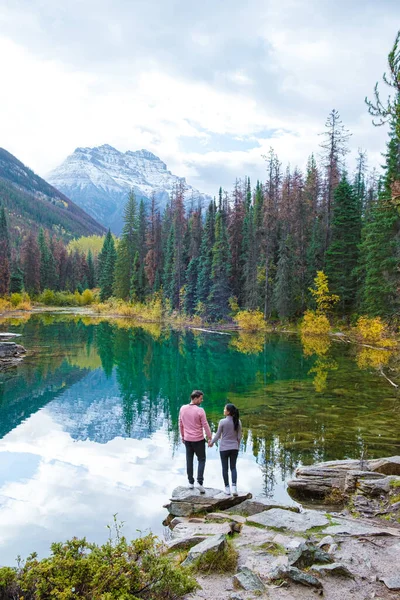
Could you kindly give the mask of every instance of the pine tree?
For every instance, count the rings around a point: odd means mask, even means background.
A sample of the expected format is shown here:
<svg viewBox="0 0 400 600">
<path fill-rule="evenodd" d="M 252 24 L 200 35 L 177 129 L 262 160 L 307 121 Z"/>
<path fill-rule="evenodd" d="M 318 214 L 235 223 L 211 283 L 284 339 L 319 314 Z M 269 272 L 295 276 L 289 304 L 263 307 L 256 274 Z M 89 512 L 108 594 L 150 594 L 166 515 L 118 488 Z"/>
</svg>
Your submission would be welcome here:
<svg viewBox="0 0 400 600">
<path fill-rule="evenodd" d="M 274 278 L 274 274 L 276 265 L 275 261 L 277 252 L 278 228 L 278 217 L 282 177 L 281 168 L 281 164 L 277 156 L 271 148 L 267 157 L 267 180 L 265 188 L 264 211 L 263 227 L 264 235 L 262 243 L 263 256 L 264 260 L 264 288 L 262 293 L 264 304 L 264 316 L 266 319 L 271 315 L 272 307 L 272 297 Z"/>
<path fill-rule="evenodd" d="M 205 304 L 207 301 L 211 287 L 211 276 L 213 256 L 213 249 L 215 241 L 215 218 L 216 210 L 215 201 L 211 201 L 207 210 L 205 224 L 202 235 L 202 239 L 201 243 L 197 286 L 196 301 Z"/>
<path fill-rule="evenodd" d="M 118 248 L 117 257 L 115 267 L 114 294 L 118 297 L 127 300 L 130 295 L 131 282 L 133 270 L 133 263 L 135 255 L 138 250 L 138 224 L 137 205 L 135 195 L 132 189 L 129 195 L 127 203 L 124 212 L 124 224 Z"/>
<path fill-rule="evenodd" d="M 384 74 L 383 80 L 395 93 L 394 98 L 390 96 L 385 103 L 381 101 L 377 83 L 375 87 L 375 96 L 374 101 L 366 100 L 370 114 L 374 117 L 374 124 L 379 126 L 385 122 L 389 123 L 390 129 L 386 155 L 385 174 L 379 195 L 377 200 L 370 210 L 369 218 L 364 227 L 361 249 L 361 267 L 365 275 L 365 281 L 362 294 L 362 309 L 370 315 L 391 316 L 399 312 L 399 292 L 400 288 L 399 267 L 400 242 L 399 237 L 400 226 L 399 211 L 400 186 L 400 30 L 388 58 L 389 68 L 389 75 Z"/>
<path fill-rule="evenodd" d="M 344 127 L 337 110 L 333 109 L 329 114 L 325 125 L 326 131 L 322 134 L 325 138 L 321 145 L 324 151 L 325 182 L 324 199 L 325 243 L 325 250 L 329 245 L 331 237 L 331 225 L 332 217 L 333 197 L 334 191 L 340 181 L 340 172 L 343 164 L 342 159 L 349 151 L 347 142 L 351 135 L 349 131 Z"/>
<path fill-rule="evenodd" d="M 102 303 L 111 296 L 113 292 L 113 287 L 115 272 L 115 267 L 117 256 L 114 240 L 110 230 L 110 228 L 104 240 L 102 249 L 99 255 L 99 267 L 98 278 L 100 289 L 100 299 Z"/>
<path fill-rule="evenodd" d="M 184 309 L 187 314 L 192 315 L 194 314 L 196 307 L 196 294 L 199 266 L 199 260 L 201 241 L 202 228 L 201 223 L 201 207 L 199 209 L 193 212 L 189 222 L 188 231 L 190 236 L 189 261 L 185 276 L 186 284 L 186 290 L 184 304 Z"/>
<path fill-rule="evenodd" d="M 332 225 L 331 242 L 326 255 L 326 270 L 333 292 L 341 297 L 338 307 L 345 314 L 349 314 L 354 304 L 357 292 L 355 270 L 358 259 L 358 247 L 360 242 L 361 216 L 359 201 L 345 174 L 344 174 L 334 193 Z"/>
<path fill-rule="evenodd" d="M 0 297 L 8 294 L 9 292 L 10 281 L 11 251 L 6 215 L 4 207 L 1 207 L 0 212 Z"/>
<path fill-rule="evenodd" d="M 21 251 L 21 261 L 24 274 L 24 287 L 29 294 L 33 296 L 39 293 L 40 289 L 40 251 L 36 237 L 32 232 L 30 232 L 24 242 Z"/>
<path fill-rule="evenodd" d="M 229 313 L 229 299 L 231 295 L 231 290 L 229 284 L 229 270 L 230 258 L 229 245 L 226 222 L 226 216 L 224 210 L 218 210 L 215 222 L 215 240 L 212 252 L 211 287 L 209 296 L 207 302 L 207 312 L 213 321 L 217 321 L 226 319 Z"/>
<path fill-rule="evenodd" d="M 162 236 L 160 214 L 156 202 L 155 193 L 152 194 L 150 209 L 149 222 L 146 237 L 146 245 L 147 251 L 145 259 L 145 270 L 150 292 L 154 292 L 158 290 L 161 284 L 162 260 Z"/>
<path fill-rule="evenodd" d="M 95 276 L 95 269 L 92 252 L 90 248 L 87 255 L 88 275 L 88 281 L 87 281 L 89 289 L 93 289 L 94 288 L 96 283 Z"/>
<path fill-rule="evenodd" d="M 247 221 L 245 224 L 246 212 L 247 193 L 246 188 L 248 188 L 246 181 L 245 190 L 243 190 L 240 181 L 236 180 L 233 195 L 233 203 L 230 215 L 230 220 L 228 229 L 231 252 L 231 275 L 230 284 L 233 294 L 241 304 L 243 300 L 243 287 L 244 275 L 243 271 L 244 263 L 244 256 L 247 251 L 246 245 L 248 240 L 246 236 L 247 226 Z"/>
<path fill-rule="evenodd" d="M 57 287 L 56 267 L 55 260 L 43 228 L 40 228 L 38 236 L 38 244 L 40 252 L 40 288 L 42 292 L 45 289 L 56 289 Z"/>
<path fill-rule="evenodd" d="M 293 246 L 293 240 L 290 234 L 281 237 L 279 252 L 279 257 L 273 295 L 274 305 L 278 314 L 281 319 L 285 319 L 293 317 L 296 313 L 298 301 L 298 291 L 296 283 L 296 270 L 297 272 L 296 258 Z"/>
</svg>

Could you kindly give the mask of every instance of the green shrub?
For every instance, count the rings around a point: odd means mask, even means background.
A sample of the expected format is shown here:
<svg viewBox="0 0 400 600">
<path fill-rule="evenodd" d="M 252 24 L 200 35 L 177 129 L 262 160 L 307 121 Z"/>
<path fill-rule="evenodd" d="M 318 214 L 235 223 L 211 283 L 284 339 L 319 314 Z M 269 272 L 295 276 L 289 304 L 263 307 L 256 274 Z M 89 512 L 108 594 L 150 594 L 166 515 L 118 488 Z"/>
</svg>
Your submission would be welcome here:
<svg viewBox="0 0 400 600">
<path fill-rule="evenodd" d="M 12 295 L 11 293 L 10 301 L 13 307 L 17 307 L 23 300 L 23 295 L 20 293 L 13 293 Z"/>
<path fill-rule="evenodd" d="M 162 546 L 153 534 L 128 542 L 117 530 L 117 536 L 101 546 L 89 542 L 85 539 L 74 538 L 63 543 L 52 543 L 50 556 L 39 561 L 35 553 L 29 556 L 25 563 L 15 568 L 6 567 L 0 568 L 0 599 L 9 600 L 22 598 L 26 600 L 72 600 L 78 598 L 85 600 L 135 600 L 139 599 L 152 600 L 168 600 L 177 599 L 195 590 L 199 586 L 188 571 L 176 565 L 172 558 L 162 552 Z"/>
</svg>

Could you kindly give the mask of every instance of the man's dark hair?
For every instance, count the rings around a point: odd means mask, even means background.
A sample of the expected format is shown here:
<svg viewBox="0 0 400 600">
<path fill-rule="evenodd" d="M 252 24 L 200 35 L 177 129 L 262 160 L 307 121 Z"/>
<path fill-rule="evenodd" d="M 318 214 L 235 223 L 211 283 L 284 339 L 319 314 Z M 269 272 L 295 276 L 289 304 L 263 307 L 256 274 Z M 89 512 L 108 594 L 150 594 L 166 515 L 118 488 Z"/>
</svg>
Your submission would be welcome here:
<svg viewBox="0 0 400 600">
<path fill-rule="evenodd" d="M 204 395 L 204 393 L 200 390 L 193 390 L 190 396 L 191 400 L 199 398 L 199 397 Z"/>
</svg>

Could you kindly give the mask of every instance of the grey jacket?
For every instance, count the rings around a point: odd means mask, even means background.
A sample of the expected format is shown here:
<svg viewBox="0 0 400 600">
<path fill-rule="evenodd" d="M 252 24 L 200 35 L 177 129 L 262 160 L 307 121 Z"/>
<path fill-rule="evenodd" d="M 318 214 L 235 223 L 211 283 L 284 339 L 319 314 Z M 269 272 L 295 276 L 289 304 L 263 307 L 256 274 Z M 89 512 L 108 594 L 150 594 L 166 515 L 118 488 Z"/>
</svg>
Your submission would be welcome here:
<svg viewBox="0 0 400 600">
<path fill-rule="evenodd" d="M 214 443 L 221 438 L 220 446 L 219 447 L 220 451 L 231 450 L 237 450 L 239 449 L 242 432 L 242 426 L 240 420 L 239 421 L 238 429 L 236 431 L 234 428 L 233 418 L 229 415 L 220 420 L 217 432 L 212 439 L 212 443 Z"/>
</svg>

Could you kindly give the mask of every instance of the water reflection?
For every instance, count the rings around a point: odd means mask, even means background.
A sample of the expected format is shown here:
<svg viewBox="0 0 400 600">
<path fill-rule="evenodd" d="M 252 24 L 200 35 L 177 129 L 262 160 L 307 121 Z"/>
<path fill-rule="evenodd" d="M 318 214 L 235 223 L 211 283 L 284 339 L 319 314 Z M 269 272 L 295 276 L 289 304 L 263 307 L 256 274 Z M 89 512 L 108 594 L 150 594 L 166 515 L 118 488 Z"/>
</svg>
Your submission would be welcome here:
<svg viewBox="0 0 400 600">
<path fill-rule="evenodd" d="M 227 399 L 240 407 L 244 433 L 239 463 L 240 487 L 284 501 L 289 501 L 284 484 L 299 463 L 359 456 L 367 451 L 369 457 L 399 453 L 398 401 L 394 390 L 370 368 L 376 364 L 370 359 L 353 357 L 348 346 L 332 344 L 330 338 L 301 339 L 280 335 L 216 335 L 195 331 L 173 332 L 156 325 L 133 327 L 131 321 L 45 315 L 7 324 L 8 330 L 19 332 L 30 353 L 17 370 L 0 375 L 0 543 L 0 564 L 9 550 L 11 556 L 47 546 L 50 541 L 74 534 L 100 539 L 114 512 L 129 523 L 130 533 L 149 527 L 159 532 L 164 502 L 175 485 L 185 483 L 183 448 L 178 439 L 177 414 L 193 387 L 205 390 L 205 406 L 212 428 L 216 427 Z M 221 475 L 217 449 L 208 452 L 207 484 L 219 486 Z"/>
</svg>

